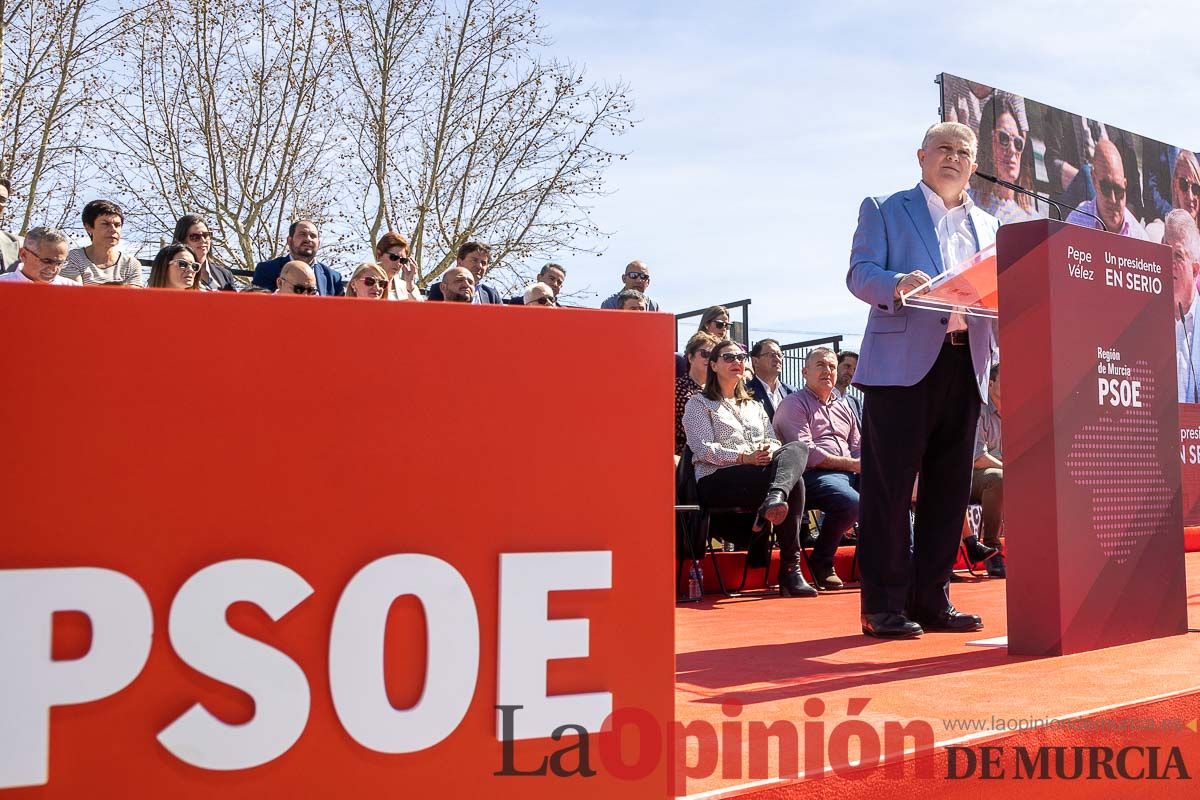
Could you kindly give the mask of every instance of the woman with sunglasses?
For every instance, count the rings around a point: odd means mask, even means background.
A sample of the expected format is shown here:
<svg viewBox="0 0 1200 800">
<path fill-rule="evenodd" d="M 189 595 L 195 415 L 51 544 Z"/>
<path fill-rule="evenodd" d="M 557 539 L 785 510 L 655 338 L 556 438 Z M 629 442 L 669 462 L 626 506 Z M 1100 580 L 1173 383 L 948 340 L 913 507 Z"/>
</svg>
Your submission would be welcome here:
<svg viewBox="0 0 1200 800">
<path fill-rule="evenodd" d="M 385 272 L 379 265 L 369 262 L 361 265 L 356 269 L 346 287 L 346 296 L 368 299 L 387 299 L 389 280 Z"/>
<path fill-rule="evenodd" d="M 148 284 L 148 288 L 163 288 L 189 290 L 199 289 L 199 280 L 200 266 L 193 249 L 177 241 L 160 249 L 153 261 Z"/>
<path fill-rule="evenodd" d="M 195 256 L 200 269 L 198 283 L 200 290 L 213 291 L 238 291 L 238 285 L 231 271 L 210 258 L 212 242 L 212 231 L 201 216 L 193 214 L 186 214 L 179 218 L 175 227 L 173 240 L 190 247 Z"/>
<path fill-rule="evenodd" d="M 980 133 L 977 158 L 978 170 L 1027 189 L 1033 189 L 1033 154 L 1027 131 L 1020 130 L 1018 120 L 1024 117 L 1024 109 L 1018 112 L 1015 103 L 1022 100 L 1005 94 L 988 102 L 983 113 L 984 121 L 995 120 L 991 132 L 984 128 Z M 980 208 L 998 218 L 1002 224 L 1039 218 L 1032 197 L 974 177 L 974 200 Z"/>
<path fill-rule="evenodd" d="M 424 300 L 415 284 L 416 276 L 416 264 L 409 254 L 409 244 L 406 238 L 398 233 L 389 231 L 381 237 L 375 247 L 376 262 L 385 270 L 389 280 L 387 298 L 393 300 Z"/>
<path fill-rule="evenodd" d="M 766 521 L 775 526 L 781 553 L 780 594 L 791 597 L 814 597 L 818 592 L 804 579 L 800 567 L 800 521 L 805 502 L 803 474 L 809 451 L 802 442 L 779 443 L 762 405 L 749 394 L 742 379 L 749 356 L 737 343 L 726 339 L 714 345 L 707 366 L 704 389 L 688 399 L 682 421 L 688 446 L 692 453 L 700 505 L 710 507 L 759 506 L 753 529 L 760 530 Z"/>
<path fill-rule="evenodd" d="M 728 310 L 723 306 L 718 305 L 707 308 L 702 315 L 698 328 L 698 332 L 706 333 L 714 337 L 718 341 L 730 338 L 731 324 Z M 684 354 L 675 353 L 675 374 L 677 379 L 682 377 L 690 371 L 689 363 Z"/>
<path fill-rule="evenodd" d="M 708 364 L 713 348 L 720 341 L 715 337 L 704 332 L 697 332 L 689 340 L 685 349 L 685 356 L 688 366 L 688 372 L 677 378 L 675 384 L 675 456 L 680 458 L 687 442 L 682 422 L 686 405 L 691 396 L 704 390 Z"/>
<path fill-rule="evenodd" d="M 1196 221 L 1200 222 L 1200 166 L 1195 155 L 1191 151 L 1180 150 L 1174 164 L 1172 180 L 1173 208 L 1183 209 Z"/>
</svg>

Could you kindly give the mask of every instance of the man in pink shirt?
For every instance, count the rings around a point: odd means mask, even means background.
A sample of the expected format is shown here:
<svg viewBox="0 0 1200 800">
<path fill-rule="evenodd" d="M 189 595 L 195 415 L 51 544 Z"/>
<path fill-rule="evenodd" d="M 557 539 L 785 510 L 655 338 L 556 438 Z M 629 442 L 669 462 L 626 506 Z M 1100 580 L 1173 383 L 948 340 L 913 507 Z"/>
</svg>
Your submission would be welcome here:
<svg viewBox="0 0 1200 800">
<path fill-rule="evenodd" d="M 853 409 L 835 388 L 838 365 L 836 354 L 831 349 L 822 347 L 808 353 L 803 373 L 806 385 L 800 390 L 784 398 L 774 415 L 773 424 L 778 437 L 783 443 L 801 441 L 807 446 L 809 453 L 804 477 L 806 492 L 806 509 L 820 509 L 826 514 L 810 562 L 814 580 L 818 588 L 828 590 L 840 589 L 843 585 L 834 568 L 834 556 L 844 534 L 851 530 L 858 519 L 859 507 L 858 481 L 861 446 L 859 423 Z"/>
</svg>

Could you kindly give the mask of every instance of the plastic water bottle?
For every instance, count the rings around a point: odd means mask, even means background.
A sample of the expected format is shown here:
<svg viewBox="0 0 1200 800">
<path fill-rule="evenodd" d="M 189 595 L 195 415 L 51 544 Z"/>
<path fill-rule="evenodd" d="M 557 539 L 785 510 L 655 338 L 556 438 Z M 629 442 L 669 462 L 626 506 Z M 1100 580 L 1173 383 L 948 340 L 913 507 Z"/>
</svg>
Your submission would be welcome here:
<svg viewBox="0 0 1200 800">
<path fill-rule="evenodd" d="M 688 591 L 688 602 L 696 602 L 702 599 L 703 572 L 699 562 L 694 562 L 689 572 Z"/>
</svg>

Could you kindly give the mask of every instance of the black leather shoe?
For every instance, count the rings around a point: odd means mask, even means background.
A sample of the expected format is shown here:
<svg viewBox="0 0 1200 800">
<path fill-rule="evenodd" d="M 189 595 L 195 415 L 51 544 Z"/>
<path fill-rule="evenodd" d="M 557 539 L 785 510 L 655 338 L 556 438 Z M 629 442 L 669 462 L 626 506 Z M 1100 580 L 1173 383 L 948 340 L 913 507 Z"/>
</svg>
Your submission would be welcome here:
<svg viewBox="0 0 1200 800">
<path fill-rule="evenodd" d="M 976 564 L 987 561 L 997 555 L 999 552 L 998 548 L 991 547 L 980 542 L 977 536 L 970 536 L 963 540 L 969 558 L 972 564 Z"/>
<path fill-rule="evenodd" d="M 922 626 L 910 620 L 903 615 L 890 612 L 882 612 L 861 615 L 862 633 L 878 638 L 889 638 L 894 639 L 915 638 L 921 636 L 923 632 Z"/>
<path fill-rule="evenodd" d="M 1004 554 L 998 554 L 987 562 L 987 573 L 990 577 L 997 578 L 1006 578 L 1006 563 Z"/>
<path fill-rule="evenodd" d="M 982 630 L 984 626 L 980 616 L 960 613 L 952 606 L 943 611 L 932 615 L 913 615 L 914 619 L 918 620 L 923 629 L 932 632 L 947 632 L 962 633 Z"/>
<path fill-rule="evenodd" d="M 818 596 L 818 591 L 807 582 L 800 571 L 796 570 L 797 571 L 787 572 L 781 577 L 780 584 L 780 595 L 786 597 L 814 597 Z"/>
<path fill-rule="evenodd" d="M 760 530 L 762 521 L 768 522 L 772 525 L 778 525 L 787 518 L 788 510 L 787 498 L 780 489 L 770 489 L 767 493 L 757 512 L 753 530 Z"/>
</svg>

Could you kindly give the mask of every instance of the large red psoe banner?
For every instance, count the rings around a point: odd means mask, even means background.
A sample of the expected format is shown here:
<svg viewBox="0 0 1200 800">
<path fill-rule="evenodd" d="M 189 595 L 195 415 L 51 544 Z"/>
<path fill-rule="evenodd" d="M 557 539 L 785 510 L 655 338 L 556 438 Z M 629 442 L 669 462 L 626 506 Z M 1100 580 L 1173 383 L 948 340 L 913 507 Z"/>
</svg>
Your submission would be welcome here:
<svg viewBox="0 0 1200 800">
<path fill-rule="evenodd" d="M 660 354 L 669 348 L 672 320 L 666 315 L 170 292 L 0 285 L 6 401 L 0 408 L 0 532 L 0 798 L 520 797 L 659 798 L 668 790 L 665 733 L 672 714 L 673 659 L 670 542 L 670 406 L 647 400 L 670 393 Z M 597 735 L 609 711 L 633 707 L 619 736 Z"/>
</svg>

